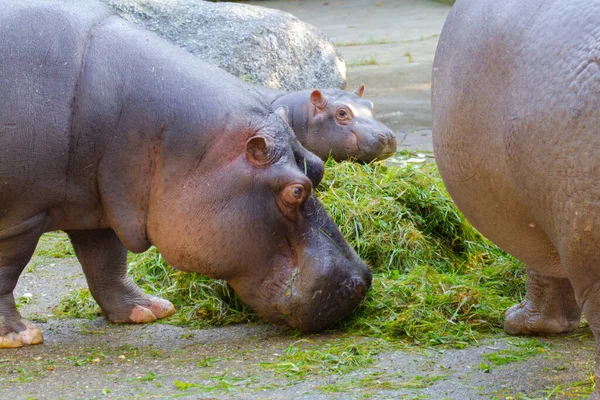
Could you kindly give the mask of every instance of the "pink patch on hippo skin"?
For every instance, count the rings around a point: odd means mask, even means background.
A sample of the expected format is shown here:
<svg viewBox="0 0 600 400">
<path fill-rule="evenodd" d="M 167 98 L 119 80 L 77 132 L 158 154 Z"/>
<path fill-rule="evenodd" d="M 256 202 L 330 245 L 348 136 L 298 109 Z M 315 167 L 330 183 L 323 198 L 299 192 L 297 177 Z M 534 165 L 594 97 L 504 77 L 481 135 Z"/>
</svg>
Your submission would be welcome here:
<svg viewBox="0 0 600 400">
<path fill-rule="evenodd" d="M 20 332 L 10 332 L 4 336 L 0 336 L 0 348 L 19 348 L 25 345 L 35 345 L 43 343 L 43 335 L 41 331 L 37 328 L 35 324 L 28 320 L 22 319 L 21 321 L 26 327 L 26 329 Z"/>
<path fill-rule="evenodd" d="M 4 336 L 0 336 L 0 348 L 18 348 L 23 347 L 23 342 L 19 334 L 15 332 L 11 332 Z"/>
<path fill-rule="evenodd" d="M 138 305 L 136 305 L 131 312 L 129 316 L 130 321 L 134 323 L 148 323 L 153 322 L 157 320 L 157 318 L 151 310 L 145 307 Z M 117 322 L 122 322 L 120 321 L 114 321 Z"/>
<path fill-rule="evenodd" d="M 168 317 L 174 314 L 176 310 L 172 303 L 169 301 L 161 298 L 153 297 L 151 303 L 150 309 L 156 317 L 156 318 L 160 319 Z"/>
<path fill-rule="evenodd" d="M 19 337 L 20 335 L 23 344 L 30 345 L 34 345 L 43 343 L 43 336 L 41 331 L 37 328 L 33 327 L 34 328 L 29 328 L 24 331 L 19 332 Z"/>
</svg>

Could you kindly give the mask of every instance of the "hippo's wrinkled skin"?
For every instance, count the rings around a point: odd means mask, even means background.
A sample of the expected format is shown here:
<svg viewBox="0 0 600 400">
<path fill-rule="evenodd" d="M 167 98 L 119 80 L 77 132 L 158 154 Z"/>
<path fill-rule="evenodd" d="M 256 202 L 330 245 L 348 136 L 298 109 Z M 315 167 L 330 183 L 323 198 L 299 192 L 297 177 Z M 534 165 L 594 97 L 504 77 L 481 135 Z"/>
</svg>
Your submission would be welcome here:
<svg viewBox="0 0 600 400">
<path fill-rule="evenodd" d="M 525 300 L 507 311 L 505 330 L 511 334 L 559 333 L 576 329 L 583 311 L 598 341 L 600 332 L 600 1 L 574 0 L 549 1 L 537 0 L 477 0 L 458 0 L 450 14 L 440 38 L 433 71 L 433 135 L 436 160 L 449 191 L 459 208 L 482 233 L 526 264 L 528 271 L 528 292 Z M 600 382 L 600 370 L 596 366 L 596 382 Z"/>
<path fill-rule="evenodd" d="M 370 272 L 346 243 L 310 190 L 322 179 L 323 163 L 299 144 L 283 119 L 248 85 L 113 14 L 104 4 L 85 1 L 5 1 L 0 1 L 0 237 L 0 347 L 18 347 L 42 342 L 41 332 L 18 314 L 12 293 L 19 276 L 31 256 L 42 233 L 62 228 L 69 234 L 91 290 L 107 317 L 112 321 L 146 323 L 175 312 L 170 302 L 144 294 L 126 275 L 126 249 L 139 253 L 154 244 L 168 263 L 178 268 L 228 280 L 244 301 L 266 319 L 311 331 L 322 329 L 352 311 L 370 286 Z"/>
<path fill-rule="evenodd" d="M 321 89 L 293 92 L 276 91 L 260 87 L 255 87 L 272 104 L 273 108 L 282 107 L 287 111 L 288 121 L 298 139 L 305 148 L 325 160 L 330 156 L 336 161 L 353 160 L 363 162 L 368 162 L 387 158 L 395 153 L 397 146 L 396 138 L 393 132 L 382 123 L 376 120 L 374 116 L 374 107 L 371 101 L 362 98 L 364 90 L 364 84 L 353 92 L 348 92 L 338 89 Z"/>
</svg>

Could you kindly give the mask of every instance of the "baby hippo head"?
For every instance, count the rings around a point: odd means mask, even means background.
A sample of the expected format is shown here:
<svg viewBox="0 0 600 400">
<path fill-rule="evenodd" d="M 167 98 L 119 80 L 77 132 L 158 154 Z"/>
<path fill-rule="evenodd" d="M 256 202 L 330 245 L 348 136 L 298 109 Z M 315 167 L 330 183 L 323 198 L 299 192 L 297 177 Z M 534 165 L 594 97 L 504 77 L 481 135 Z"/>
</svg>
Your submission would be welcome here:
<svg viewBox="0 0 600 400">
<path fill-rule="evenodd" d="M 396 138 L 394 134 L 387 126 L 375 119 L 374 112 L 374 106 L 372 102 L 362 98 L 364 91 L 364 85 L 362 85 L 352 93 L 337 89 L 313 90 L 310 94 L 311 109 L 309 113 L 305 146 L 325 161 L 329 155 L 337 161 L 352 159 L 363 162 L 368 162 L 387 158 L 395 153 L 397 146 Z"/>
</svg>

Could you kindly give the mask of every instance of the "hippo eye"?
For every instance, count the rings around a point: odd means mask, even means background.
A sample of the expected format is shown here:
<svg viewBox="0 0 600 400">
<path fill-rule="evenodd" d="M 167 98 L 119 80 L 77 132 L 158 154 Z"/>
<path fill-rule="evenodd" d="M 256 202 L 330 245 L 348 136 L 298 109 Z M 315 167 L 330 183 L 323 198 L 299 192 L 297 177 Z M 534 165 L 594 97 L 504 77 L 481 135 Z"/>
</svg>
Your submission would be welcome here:
<svg viewBox="0 0 600 400">
<path fill-rule="evenodd" d="M 300 184 L 292 184 L 284 189 L 284 191 L 282 194 L 283 200 L 288 206 L 292 207 L 296 206 L 300 202 L 301 202 L 304 196 L 304 187 Z"/>
<path fill-rule="evenodd" d="M 310 181 L 306 178 L 306 183 L 295 182 L 287 185 L 281 192 L 277 201 L 279 208 L 288 219 L 295 221 L 298 216 L 299 208 L 307 199 L 311 191 Z"/>
<path fill-rule="evenodd" d="M 339 108 L 336 112 L 336 117 L 338 120 L 345 121 L 352 119 L 352 115 L 350 111 L 347 108 L 343 107 L 344 108 Z"/>
</svg>

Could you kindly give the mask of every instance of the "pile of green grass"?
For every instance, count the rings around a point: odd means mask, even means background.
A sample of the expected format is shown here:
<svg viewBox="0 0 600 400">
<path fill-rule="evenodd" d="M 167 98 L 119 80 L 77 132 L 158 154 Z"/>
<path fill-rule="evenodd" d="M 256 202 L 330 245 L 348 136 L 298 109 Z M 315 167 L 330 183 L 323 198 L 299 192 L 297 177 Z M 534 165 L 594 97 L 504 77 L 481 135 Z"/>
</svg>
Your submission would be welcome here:
<svg viewBox="0 0 600 400">
<path fill-rule="evenodd" d="M 504 310 L 522 298 L 525 291 L 522 265 L 487 241 L 468 223 L 454 205 L 444 187 L 435 166 L 404 163 L 399 166 L 391 166 L 381 163 L 366 165 L 328 162 L 323 182 L 316 192 L 347 240 L 373 271 L 373 285 L 365 300 L 352 317 L 334 327 L 366 336 L 405 340 L 426 345 L 444 344 L 462 346 L 476 339 L 483 333 L 502 328 Z M 225 282 L 179 271 L 167 266 L 156 249 L 130 258 L 130 274 L 146 291 L 172 300 L 179 312 L 168 322 L 198 326 L 218 326 L 259 320 L 257 316 L 241 302 Z"/>
<path fill-rule="evenodd" d="M 365 262 L 371 266 L 374 276 L 372 289 L 354 317 L 341 325 L 345 328 L 365 335 L 389 338 L 404 338 L 427 345 L 448 344 L 459 346 L 476 339 L 479 334 L 502 327 L 505 309 L 521 299 L 525 292 L 523 269 L 522 265 L 481 236 L 465 219 L 451 200 L 435 167 L 431 165 L 413 165 L 406 163 L 399 167 L 378 163 L 367 165 L 347 163 L 338 165 L 329 164 L 325 178 L 318 195 L 346 238 Z"/>
</svg>

